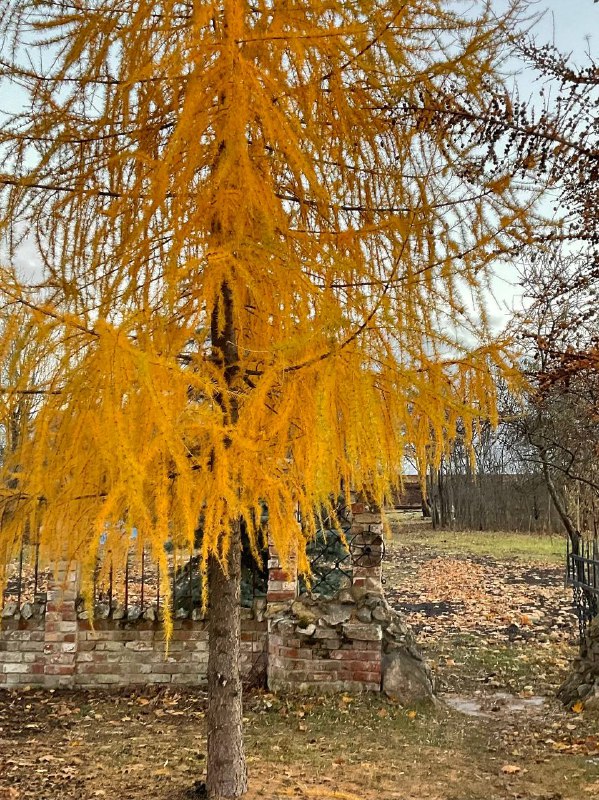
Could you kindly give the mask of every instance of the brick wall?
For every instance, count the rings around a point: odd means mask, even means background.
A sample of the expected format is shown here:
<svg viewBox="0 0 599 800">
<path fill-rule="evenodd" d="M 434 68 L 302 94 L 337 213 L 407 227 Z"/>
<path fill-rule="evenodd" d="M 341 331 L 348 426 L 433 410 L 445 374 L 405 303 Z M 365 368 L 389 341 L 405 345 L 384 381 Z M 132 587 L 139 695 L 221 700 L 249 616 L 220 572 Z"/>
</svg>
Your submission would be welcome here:
<svg viewBox="0 0 599 800">
<path fill-rule="evenodd" d="M 175 619 L 172 638 L 166 651 L 163 631 L 159 623 L 142 620 L 105 619 L 96 621 L 93 628 L 88 620 L 77 619 L 61 621 L 56 616 L 58 612 L 39 609 L 27 620 L 19 614 L 3 618 L 0 633 L 0 687 L 9 688 L 30 685 L 51 688 L 63 686 L 67 687 L 120 686 L 167 683 L 193 685 L 203 685 L 206 681 L 208 650 L 207 624 L 204 620 Z M 241 666 L 244 679 L 259 683 L 265 674 L 266 656 L 267 621 L 257 619 L 251 609 L 243 609 L 242 619 Z M 68 621 L 68 630 L 59 630 Z"/>
<path fill-rule="evenodd" d="M 381 555 L 382 527 L 380 512 L 372 512 L 361 502 L 352 504 L 352 524 L 347 539 L 356 543 L 352 568 L 352 590 L 343 589 L 330 603 L 319 603 L 308 595 L 297 601 L 297 577 L 285 575 L 281 570 L 275 553 L 271 552 L 269 566 L 277 578 L 276 590 L 272 595 L 269 588 L 268 687 L 274 691 L 296 690 L 341 691 L 381 691 L 382 626 L 370 617 L 364 624 L 357 615 L 364 617 L 364 602 L 370 597 L 377 603 L 382 595 L 382 568 L 376 557 Z"/>
<path fill-rule="evenodd" d="M 208 649 L 207 624 L 194 609 L 191 620 L 178 613 L 167 651 L 162 630 L 154 609 L 130 609 L 128 617 L 123 610 L 98 607 L 93 628 L 87 612 L 77 607 L 79 575 L 73 565 L 61 564 L 57 569 L 49 587 L 45 604 L 25 604 L 20 608 L 9 602 L 3 611 L 0 632 L 0 686 L 9 687 L 36 685 L 47 687 L 124 686 L 142 684 L 174 684 L 203 685 L 206 680 Z M 367 613 L 355 601 L 371 592 L 376 600 L 381 594 L 380 565 L 372 567 L 354 564 L 354 597 L 345 597 L 346 610 L 335 620 L 326 610 L 306 634 L 305 606 L 298 616 L 294 611 L 298 589 L 295 559 L 291 559 L 286 573 L 271 547 L 267 598 L 256 600 L 252 609 L 242 609 L 241 668 L 244 679 L 258 683 L 266 676 L 271 689 L 366 690 L 379 691 L 381 686 L 381 626 L 371 618 L 366 624 L 355 615 Z M 355 508 L 354 522 L 350 537 L 357 533 L 377 536 L 380 530 L 380 515 L 369 514 L 360 506 Z"/>
<path fill-rule="evenodd" d="M 75 565 L 67 563 L 59 563 L 56 568 L 48 590 L 45 612 L 44 643 L 44 660 L 43 664 L 44 686 L 71 686 L 75 675 L 79 630 L 76 607 L 79 579 L 79 571 Z"/>
<path fill-rule="evenodd" d="M 37 606 L 34 613 L 27 618 L 8 616 L 3 617 L 0 632 L 0 687 L 7 688 L 23 685 L 43 685 L 45 658 L 44 650 L 45 644 L 44 640 L 45 628 L 44 610 L 42 606 Z M 30 611 L 32 607 L 27 607 L 26 614 Z"/>
<path fill-rule="evenodd" d="M 79 576 L 76 567 L 59 563 L 49 585 L 45 603 L 25 603 L 19 608 L 15 602 L 10 602 L 3 608 L 0 631 L 0 687 L 8 688 L 31 685 L 49 688 L 64 687 L 121 686 L 164 683 L 202 685 L 206 682 L 208 653 L 207 623 L 194 611 L 192 619 L 178 617 L 174 621 L 174 630 L 167 650 L 161 624 L 156 619 L 155 609 L 149 608 L 144 615 L 131 609 L 129 619 L 121 609 L 115 609 L 111 617 L 106 618 L 100 605 L 92 628 L 88 612 L 77 607 Z M 252 609 L 242 609 L 241 641 L 241 669 L 245 680 L 259 682 L 264 679 L 266 668 L 267 621 L 264 616 L 265 601 L 257 598 Z"/>
<path fill-rule="evenodd" d="M 333 626 L 312 624 L 304 628 L 301 621 L 295 622 L 284 618 L 273 622 L 268 641 L 268 686 L 273 691 L 295 690 L 303 691 L 315 688 L 324 692 L 380 690 L 381 680 L 381 627 L 376 625 L 347 624 L 340 626 L 340 630 Z"/>
</svg>

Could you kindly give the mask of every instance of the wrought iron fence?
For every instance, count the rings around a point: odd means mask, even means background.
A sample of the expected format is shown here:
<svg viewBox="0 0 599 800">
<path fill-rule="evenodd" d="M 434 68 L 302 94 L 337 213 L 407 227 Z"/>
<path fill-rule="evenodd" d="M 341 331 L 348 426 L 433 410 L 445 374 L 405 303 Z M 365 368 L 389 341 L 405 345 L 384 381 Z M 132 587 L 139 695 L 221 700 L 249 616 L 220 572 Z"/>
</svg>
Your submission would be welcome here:
<svg viewBox="0 0 599 800">
<path fill-rule="evenodd" d="M 158 613 L 165 603 L 164 584 L 159 566 L 149 555 L 144 548 L 140 553 L 128 552 L 123 563 L 115 560 L 110 550 L 101 550 L 97 560 L 93 584 L 93 602 L 103 610 L 103 615 L 110 616 L 119 608 L 125 617 L 144 614 L 150 607 Z M 169 554 L 167 560 L 173 610 L 177 609 L 177 575 L 184 571 L 191 564 L 193 553 L 187 560 L 176 563 L 172 554 Z"/>
<path fill-rule="evenodd" d="M 318 530 L 313 540 L 308 543 L 306 550 L 312 576 L 307 580 L 300 576 L 299 583 L 300 593 L 310 592 L 326 597 L 333 597 L 340 589 L 351 585 L 352 575 L 352 568 L 351 557 L 347 537 L 351 528 L 351 522 L 349 516 L 349 508 L 340 500 L 335 510 L 336 521 L 330 514 L 323 517 L 321 526 Z"/>
<path fill-rule="evenodd" d="M 16 603 L 17 608 L 21 608 L 25 603 L 44 602 L 46 598 L 50 569 L 40 567 L 39 544 L 24 543 L 17 556 L 9 563 L 7 567 L 5 588 L 0 599 L 0 607 L 2 608 L 9 603 Z"/>
<path fill-rule="evenodd" d="M 101 547 L 93 579 L 92 595 L 95 604 L 101 607 L 103 617 L 112 616 L 118 608 L 119 616 L 137 618 L 152 607 L 157 617 L 165 604 L 165 589 L 159 566 L 146 549 L 133 549 L 123 558 L 116 560 L 110 550 Z M 25 603 L 45 602 L 52 568 L 40 565 L 39 546 L 26 544 L 8 565 L 5 588 L 0 599 L 0 611 L 8 604 L 15 604 L 19 610 Z M 167 552 L 166 557 L 172 611 L 184 617 L 202 605 L 200 553 L 196 550 L 186 554 Z M 266 597 L 267 587 L 266 552 L 262 564 L 256 564 L 253 556 L 245 547 L 242 556 L 241 606 L 251 608 L 256 597 Z"/>
<path fill-rule="evenodd" d="M 566 583 L 572 587 L 581 638 L 583 640 L 587 626 L 593 618 L 599 614 L 599 540 L 580 540 L 578 547 L 578 552 L 573 552 L 568 538 L 567 551 L 567 566 Z"/>
<path fill-rule="evenodd" d="M 163 577 L 159 566 L 144 549 L 140 555 L 132 552 L 127 555 L 125 563 L 118 568 L 113 564 L 110 552 L 102 553 L 96 569 L 93 591 L 95 602 L 101 604 L 109 617 L 117 607 L 127 616 L 141 616 L 151 607 L 158 614 L 166 603 Z M 202 606 L 202 583 L 201 560 L 199 552 L 194 550 L 186 554 L 167 552 L 168 579 L 172 612 L 186 616 Z M 261 564 L 256 564 L 253 556 L 244 550 L 242 554 L 241 606 L 251 608 L 256 597 L 266 597 L 267 589 L 266 553 Z M 108 561 L 107 566 L 102 568 L 102 560 Z"/>
</svg>

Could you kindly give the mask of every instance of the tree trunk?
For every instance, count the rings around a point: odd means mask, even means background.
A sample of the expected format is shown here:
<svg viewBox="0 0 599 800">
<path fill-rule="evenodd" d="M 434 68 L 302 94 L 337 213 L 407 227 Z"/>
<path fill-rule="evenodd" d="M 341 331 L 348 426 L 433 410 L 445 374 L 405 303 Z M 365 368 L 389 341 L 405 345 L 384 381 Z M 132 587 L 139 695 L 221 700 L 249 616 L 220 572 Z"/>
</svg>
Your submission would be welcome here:
<svg viewBox="0 0 599 800">
<path fill-rule="evenodd" d="M 430 464 L 428 481 L 429 489 L 429 503 L 430 507 L 432 528 L 436 530 L 439 526 L 439 515 L 436 480 L 436 473 L 432 465 Z"/>
<path fill-rule="evenodd" d="M 574 524 L 571 518 L 552 478 L 545 448 L 537 445 L 540 457 L 545 481 L 550 497 L 557 512 L 566 530 L 572 544 L 572 552 L 577 555 L 579 554 L 581 536 L 579 531 Z"/>
<path fill-rule="evenodd" d="M 208 580 L 210 604 L 209 619 L 208 702 L 207 726 L 208 730 L 207 775 L 207 789 L 210 800 L 228 800 L 239 797 L 247 791 L 247 771 L 244 751 L 242 725 L 242 687 L 239 667 L 240 649 L 240 598 L 241 546 L 240 525 L 236 524 L 232 533 L 227 565 L 228 571 L 226 575 L 217 560 L 211 556 L 208 569 Z"/>
<path fill-rule="evenodd" d="M 422 514 L 423 518 L 431 518 L 432 514 L 431 510 L 431 506 L 428 499 L 423 495 L 422 500 Z"/>
<path fill-rule="evenodd" d="M 209 556 L 208 571 L 209 618 L 208 698 L 207 733 L 207 791 L 210 800 L 231 800 L 239 797 L 247 791 L 247 771 L 243 744 L 242 689 L 239 665 L 240 657 L 240 593 L 242 544 L 241 539 L 241 522 L 232 524 L 225 568 L 214 556 Z M 211 335 L 214 363 L 221 368 L 227 387 L 233 387 L 239 367 L 233 308 L 233 295 L 229 285 L 224 281 L 221 288 L 221 301 L 213 309 L 211 321 Z M 236 394 L 232 391 L 229 397 L 220 395 L 217 399 L 229 424 L 235 424 L 239 418 Z"/>
</svg>

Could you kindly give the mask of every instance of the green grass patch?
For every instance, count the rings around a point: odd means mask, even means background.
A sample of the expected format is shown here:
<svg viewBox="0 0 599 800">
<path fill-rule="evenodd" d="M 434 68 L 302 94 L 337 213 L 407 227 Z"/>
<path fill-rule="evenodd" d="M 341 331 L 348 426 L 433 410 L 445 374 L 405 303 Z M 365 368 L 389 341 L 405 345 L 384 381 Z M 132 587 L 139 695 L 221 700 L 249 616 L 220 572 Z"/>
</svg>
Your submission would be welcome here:
<svg viewBox="0 0 599 800">
<path fill-rule="evenodd" d="M 420 544 L 446 553 L 471 554 L 482 556 L 489 556 L 499 559 L 513 559 L 532 562 L 542 562 L 550 564 L 562 563 L 565 559 L 566 541 L 564 536 L 515 533 L 507 532 L 434 530 L 428 526 L 423 525 L 406 531 L 401 530 L 394 535 L 394 540 L 402 544 Z"/>
<path fill-rule="evenodd" d="M 574 650 L 562 644 L 553 644 L 543 649 L 524 643 L 490 642 L 479 636 L 467 634 L 450 635 L 426 649 L 426 656 L 434 664 L 437 677 L 447 690 L 461 692 L 470 692 L 478 688 L 484 688 L 490 680 L 495 688 L 514 693 L 518 693 L 531 686 L 535 694 L 552 696 L 563 678 Z"/>
<path fill-rule="evenodd" d="M 403 756 L 405 750 L 427 748 L 444 753 L 450 746 L 464 758 L 469 757 L 477 743 L 471 736 L 471 725 L 467 718 L 431 703 L 419 704 L 403 708 L 387 700 L 384 696 L 368 693 L 361 695 L 280 697 L 269 695 L 258 699 L 246 712 L 246 736 L 249 752 L 275 761 L 290 762 L 302 761 L 313 768 L 319 769 L 338 761 L 349 765 L 380 764 L 395 756 Z"/>
</svg>

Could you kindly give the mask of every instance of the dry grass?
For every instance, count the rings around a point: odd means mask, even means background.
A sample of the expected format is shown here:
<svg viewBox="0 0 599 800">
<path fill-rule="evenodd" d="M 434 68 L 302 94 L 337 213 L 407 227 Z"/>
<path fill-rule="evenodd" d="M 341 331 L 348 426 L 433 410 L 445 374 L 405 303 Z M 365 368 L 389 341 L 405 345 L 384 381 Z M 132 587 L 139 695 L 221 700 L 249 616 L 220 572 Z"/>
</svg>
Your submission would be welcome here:
<svg viewBox="0 0 599 800">
<path fill-rule="evenodd" d="M 599 752 L 588 733 L 586 721 L 552 706 L 542 716 L 499 715 L 491 719 L 466 717 L 441 706 L 436 708 L 400 709 L 378 696 L 279 699 L 268 694 L 254 693 L 246 699 L 246 735 L 252 789 L 248 800 L 306 799 L 385 800 L 505 800 L 509 797 L 579 799 L 592 796 L 591 788 L 599 781 Z M 14 800 L 51 798 L 89 800 L 99 797 L 133 800 L 181 800 L 192 797 L 191 787 L 203 774 L 205 743 L 204 713 L 205 699 L 197 694 L 161 692 L 154 694 L 121 694 L 115 697 L 90 693 L 0 695 L 0 798 Z M 577 740 L 588 742 L 585 749 L 571 750 Z M 516 771 L 503 772 L 507 764 Z"/>
</svg>

